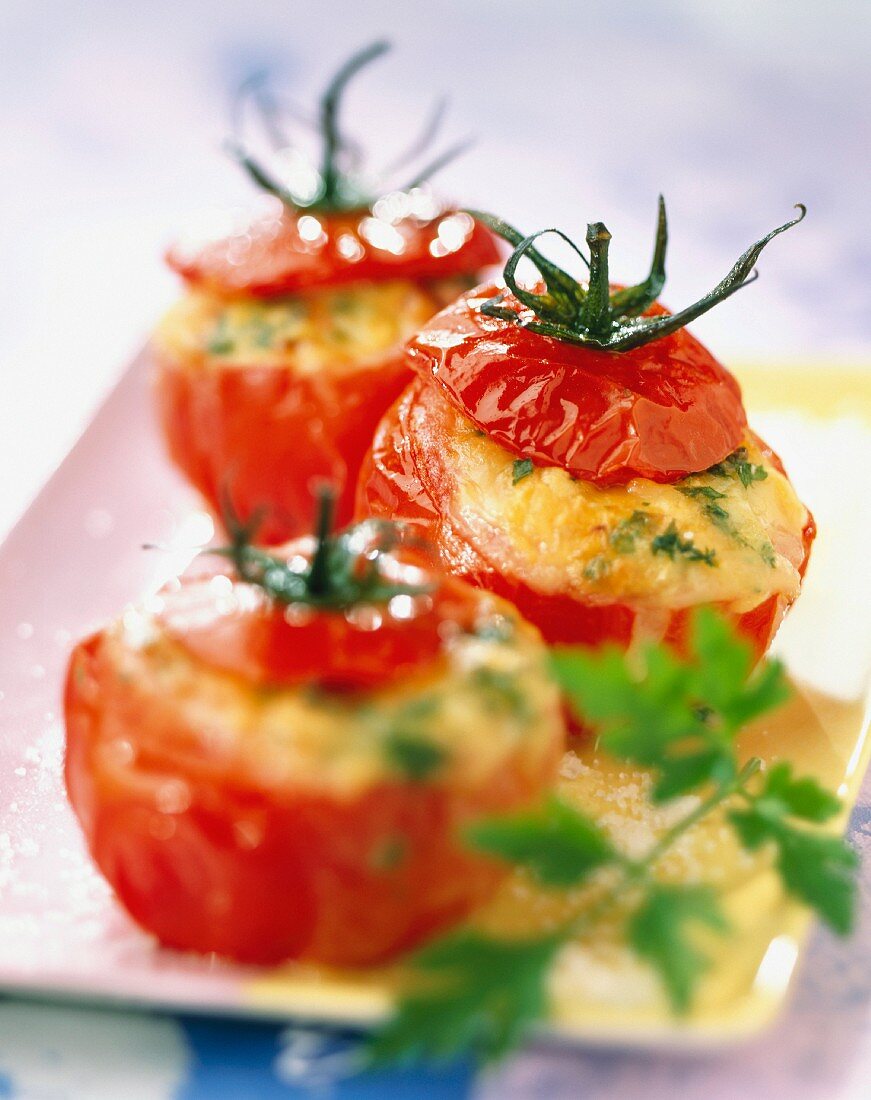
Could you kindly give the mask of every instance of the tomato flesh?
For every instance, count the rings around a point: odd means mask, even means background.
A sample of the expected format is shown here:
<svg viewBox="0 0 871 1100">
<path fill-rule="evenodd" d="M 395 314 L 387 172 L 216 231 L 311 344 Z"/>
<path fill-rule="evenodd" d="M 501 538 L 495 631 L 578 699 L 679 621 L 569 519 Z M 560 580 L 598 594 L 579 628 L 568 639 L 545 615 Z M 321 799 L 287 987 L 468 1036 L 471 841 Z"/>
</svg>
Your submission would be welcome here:
<svg viewBox="0 0 871 1100">
<path fill-rule="evenodd" d="M 409 344 L 409 360 L 419 376 L 435 382 L 443 396 L 503 447 L 542 466 L 561 466 L 574 476 L 604 486 L 624 483 L 636 476 L 662 482 L 676 481 L 719 462 L 739 446 L 747 424 L 737 381 L 691 334 L 684 329 L 636 349 L 618 353 L 601 351 L 536 334 L 518 323 L 481 314 L 480 303 L 500 292 L 494 283 L 470 291 L 433 318 Z M 527 320 L 532 314 L 509 294 L 500 303 Z M 665 313 L 660 306 L 649 312 Z"/>
<path fill-rule="evenodd" d="M 165 352 L 155 351 L 155 391 L 158 414 L 172 460 L 219 516 L 227 499 L 245 523 L 258 513 L 263 517 L 257 536 L 260 542 L 274 545 L 305 533 L 309 524 L 313 484 L 327 480 L 339 490 L 336 515 L 339 526 L 351 520 L 356 476 L 379 419 L 408 381 L 408 369 L 400 352 L 391 353 L 382 362 L 335 374 L 323 372 L 314 377 L 297 375 L 287 368 L 247 366 L 191 367 Z"/>
<path fill-rule="evenodd" d="M 364 280 L 406 279 L 423 280 L 476 272 L 499 261 L 499 249 L 491 232 L 466 214 L 453 211 L 430 216 L 378 217 L 366 210 L 335 214 L 292 212 L 278 202 L 236 231 L 190 248 L 180 244 L 169 250 L 166 262 L 189 283 L 226 295 L 244 294 L 265 298 Z"/>
</svg>

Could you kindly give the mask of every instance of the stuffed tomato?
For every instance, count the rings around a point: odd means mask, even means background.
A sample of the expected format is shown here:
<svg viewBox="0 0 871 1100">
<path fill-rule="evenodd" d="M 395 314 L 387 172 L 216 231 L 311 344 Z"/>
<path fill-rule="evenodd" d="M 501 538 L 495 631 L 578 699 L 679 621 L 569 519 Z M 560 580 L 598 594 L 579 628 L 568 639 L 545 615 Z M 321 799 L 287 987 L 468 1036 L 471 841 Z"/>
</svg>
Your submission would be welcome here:
<svg viewBox="0 0 871 1100">
<path fill-rule="evenodd" d="M 654 303 L 662 282 L 665 227 L 663 209 L 652 273 L 639 287 L 615 288 L 607 285 L 607 232 L 600 224 L 589 227 L 590 284 L 582 289 L 516 234 L 517 253 L 532 254 L 546 282 L 530 289 L 514 283 L 512 260 L 506 269 L 508 288 L 486 285 L 464 295 L 432 320 L 409 344 L 409 358 L 418 376 L 383 420 L 361 474 L 357 504 L 362 513 L 405 517 L 421 526 L 448 569 L 511 600 L 551 643 L 631 645 L 635 641 L 664 639 L 680 646 L 692 608 L 708 603 L 728 614 L 761 657 L 800 587 L 814 533 L 813 520 L 788 481 L 778 457 L 749 429 L 736 380 L 682 325 L 744 282 L 768 237 L 745 254 L 709 300 L 673 316 Z"/>
<path fill-rule="evenodd" d="M 320 102 L 324 160 L 296 183 L 292 172 L 273 176 L 244 149 L 234 146 L 238 159 L 256 183 L 270 193 L 263 211 L 215 237 L 180 243 L 169 251 L 168 262 L 186 283 L 186 294 L 161 323 L 153 340 L 158 414 L 172 460 L 216 511 L 228 500 L 243 519 L 262 514 L 261 541 L 276 543 L 301 534 L 313 478 L 325 478 L 340 486 L 339 522 L 350 520 L 356 475 L 378 420 L 409 379 L 401 345 L 437 310 L 478 279 L 481 270 L 499 259 L 494 237 L 487 228 L 465 213 L 442 208 L 420 183 L 425 172 L 404 189 L 365 193 L 347 168 L 351 148 L 337 128 L 337 110 L 345 84 L 361 66 L 382 51 L 379 46 L 353 58 L 336 77 Z"/>
<path fill-rule="evenodd" d="M 95 861 L 133 918 L 166 945 L 266 964 L 292 958 L 350 966 L 385 960 L 464 916 L 496 887 L 504 872 L 499 863 L 472 852 L 463 844 L 462 827 L 480 815 L 523 807 L 537 801 L 553 781 L 565 735 L 540 636 L 506 603 L 384 546 L 386 526 L 366 522 L 338 535 L 298 540 L 272 556 L 235 537 L 228 569 L 199 570 L 168 586 L 149 607 L 131 611 L 75 648 L 70 664 L 65 697 L 68 791 Z"/>
</svg>

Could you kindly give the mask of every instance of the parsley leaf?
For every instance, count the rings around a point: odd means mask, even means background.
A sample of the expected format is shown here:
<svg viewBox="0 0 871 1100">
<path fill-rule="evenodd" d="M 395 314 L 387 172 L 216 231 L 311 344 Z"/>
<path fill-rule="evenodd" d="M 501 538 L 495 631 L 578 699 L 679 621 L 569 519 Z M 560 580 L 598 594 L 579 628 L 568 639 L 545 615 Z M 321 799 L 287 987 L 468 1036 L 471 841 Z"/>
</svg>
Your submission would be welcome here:
<svg viewBox="0 0 871 1100">
<path fill-rule="evenodd" d="M 517 459 L 513 462 L 512 473 L 512 484 L 515 485 L 526 477 L 532 474 L 534 467 L 533 460 L 526 458 Z"/>
<path fill-rule="evenodd" d="M 628 933 L 630 943 L 634 950 L 653 965 L 661 976 L 675 1012 L 687 1012 L 697 981 L 708 965 L 707 960 L 696 948 L 688 931 L 689 924 L 700 924 L 723 933 L 728 927 L 714 891 L 709 887 L 697 885 L 686 886 L 655 884 L 629 922 Z"/>
<path fill-rule="evenodd" d="M 649 645 L 641 652 L 642 676 L 630 668 L 622 654 L 614 649 L 593 652 L 571 647 L 552 650 L 551 664 L 559 684 L 579 717 L 598 726 L 603 747 L 614 755 L 657 771 L 653 800 L 663 802 L 709 781 L 726 783 L 738 773 L 733 737 L 748 720 L 777 706 L 788 694 L 783 668 L 774 661 L 753 671 L 750 649 L 718 614 L 704 607 L 694 614 L 689 635 L 689 659 L 683 662 L 665 647 Z"/>
<path fill-rule="evenodd" d="M 731 733 L 735 733 L 750 720 L 777 707 L 789 697 L 789 689 L 782 663 L 773 659 L 753 669 L 753 655 L 749 645 L 724 618 L 707 608 L 702 608 L 694 615 L 690 628 L 690 651 L 694 662 L 693 691 L 716 714 Z"/>
<path fill-rule="evenodd" d="M 737 773 L 730 753 L 720 745 L 672 755 L 663 765 L 653 791 L 654 802 L 665 802 L 691 791 L 709 782 L 720 784 L 728 783 Z"/>
<path fill-rule="evenodd" d="M 667 762 L 673 746 L 701 728 L 702 724 L 694 710 L 689 669 L 682 667 L 675 657 L 665 650 L 651 647 L 645 653 L 645 676 L 639 680 L 629 668 L 622 654 L 614 649 L 593 652 L 575 648 L 558 648 L 552 652 L 551 663 L 558 682 L 579 717 L 599 726 L 602 746 L 616 756 L 649 767 L 660 767 Z"/>
<path fill-rule="evenodd" d="M 443 1060 L 466 1051 L 487 1062 L 504 1054 L 546 1010 L 548 970 L 562 945 L 620 911 L 621 902 L 633 906 L 624 925 L 629 946 L 657 970 L 676 1012 L 686 1011 L 707 961 L 699 942 L 699 933 L 724 932 L 727 926 L 714 889 L 704 885 L 663 883 L 657 877 L 659 862 L 680 836 L 721 806 L 744 847 L 752 851 L 771 843 L 785 889 L 813 908 L 839 933 L 850 930 L 855 906 L 857 855 L 841 840 L 808 827 L 829 820 L 839 811 L 839 801 L 812 779 L 796 777 L 788 763 L 775 764 L 763 777 L 757 757 L 739 767 L 735 737 L 746 721 L 779 704 L 787 694 L 783 668 L 775 662 L 754 670 L 750 649 L 714 611 L 702 608 L 692 619 L 684 658 L 662 645 L 648 645 L 631 664 L 618 650 L 556 649 L 552 654 L 553 672 L 582 718 L 599 726 L 599 745 L 614 755 L 649 768 L 654 775 L 653 800 L 660 801 L 707 786 L 709 790 L 638 859 L 622 855 L 594 821 L 553 797 L 540 807 L 511 816 L 483 820 L 466 829 L 466 840 L 477 849 L 523 868 L 550 889 L 575 886 L 600 867 L 609 869 L 602 895 L 557 931 L 534 939 L 503 940 L 470 930 L 448 934 L 411 958 L 417 978 L 371 1046 L 374 1061 Z"/>
<path fill-rule="evenodd" d="M 758 804 L 746 810 L 732 811 L 729 816 L 743 846 L 754 852 L 767 842 L 773 842 L 777 849 L 776 865 L 786 889 L 808 905 L 837 933 L 843 935 L 849 933 L 853 925 L 857 892 L 855 873 L 858 866 L 858 856 L 841 837 L 816 833 L 794 827 L 782 818 L 763 795 Z"/>
<path fill-rule="evenodd" d="M 547 982 L 550 965 L 565 939 L 564 932 L 529 940 L 510 941 L 493 939 L 473 931 L 460 931 L 435 941 L 411 957 L 415 967 L 432 980 L 423 991 L 409 993 L 400 1002 L 392 1019 L 371 1038 L 368 1052 L 371 1065 L 405 1063 L 415 1060 L 445 1061 L 469 1050 L 485 1063 L 499 1058 L 517 1043 L 532 1023 L 545 1014 L 547 1007 Z"/>
<path fill-rule="evenodd" d="M 792 765 L 785 761 L 775 765 L 768 770 L 765 784 L 760 800 L 764 804 L 774 800 L 780 804 L 785 812 L 794 817 L 817 823 L 825 822 L 837 814 L 841 807 L 840 800 L 820 786 L 815 779 L 809 777 L 797 779 L 793 777 Z"/>
<path fill-rule="evenodd" d="M 602 830 L 589 818 L 573 809 L 555 797 L 550 797 L 542 808 L 510 817 L 494 818 L 477 823 L 466 829 L 466 836 L 475 848 L 503 858 L 528 869 L 543 885 L 570 886 L 581 882 L 595 869 L 615 857 L 615 850 Z"/>
</svg>

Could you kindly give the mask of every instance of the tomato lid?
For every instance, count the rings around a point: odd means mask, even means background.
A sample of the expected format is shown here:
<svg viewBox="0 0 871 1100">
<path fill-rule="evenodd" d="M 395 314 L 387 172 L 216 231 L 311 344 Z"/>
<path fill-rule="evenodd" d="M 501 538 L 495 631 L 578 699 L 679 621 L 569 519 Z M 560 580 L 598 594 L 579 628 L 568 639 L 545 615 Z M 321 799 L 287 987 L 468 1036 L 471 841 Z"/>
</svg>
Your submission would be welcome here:
<svg viewBox="0 0 871 1100">
<path fill-rule="evenodd" d="M 393 194 L 375 203 L 372 210 L 331 213 L 292 211 L 277 202 L 230 233 L 206 241 L 177 243 L 167 254 L 168 264 L 190 283 L 224 294 L 244 293 L 264 298 L 357 281 L 379 281 L 391 279 L 435 279 L 475 273 L 499 260 L 500 254 L 491 231 L 467 214 L 457 211 L 432 212 L 435 208 L 432 198 L 423 191 Z"/>
<path fill-rule="evenodd" d="M 492 283 L 462 296 L 454 304 L 435 316 L 409 344 L 409 360 L 421 377 L 432 379 L 452 404 L 509 451 L 543 466 L 561 466 L 577 477 L 603 485 L 622 483 L 636 476 L 659 481 L 677 480 L 715 464 L 739 446 L 747 423 L 739 387 L 733 376 L 690 334 L 682 329 L 647 346 L 617 355 L 539 335 L 520 324 L 482 314 L 479 305 L 498 291 Z M 528 314 L 522 304 L 503 295 L 504 307 Z"/>
<path fill-rule="evenodd" d="M 352 56 L 335 74 L 318 102 L 316 127 L 322 144 L 319 164 L 308 163 L 293 146 L 273 98 L 260 79 L 249 80 L 240 91 L 237 115 L 249 101 L 258 111 L 273 148 L 273 167 L 257 159 L 237 134 L 228 144 L 229 151 L 255 184 L 278 201 L 265 215 L 252 217 L 234 231 L 200 242 L 183 242 L 168 250 L 167 263 L 187 280 L 220 293 L 243 293 L 267 297 L 356 280 L 431 279 L 471 273 L 499 260 L 499 250 L 490 231 L 467 214 L 439 207 L 424 186 L 428 178 L 465 149 L 465 143 L 453 146 L 411 173 L 411 168 L 433 141 L 444 113 L 441 102 L 411 146 L 385 170 L 374 175 L 382 181 L 373 188 L 360 168 L 360 148 L 339 129 L 339 112 L 346 86 L 357 72 L 387 51 L 388 43 L 376 42 Z M 412 178 L 397 185 L 388 180 L 401 167 L 408 167 Z"/>
<path fill-rule="evenodd" d="M 458 580 L 436 571 L 415 549 L 401 545 L 399 528 L 390 523 L 368 520 L 335 534 L 330 529 L 333 496 L 325 492 L 321 496 L 317 534 L 266 552 L 250 544 L 250 530 L 232 527 L 232 546 L 212 552 L 224 556 L 232 568 L 195 569 L 163 593 L 157 619 L 165 632 L 206 665 L 238 675 L 255 685 L 288 686 L 310 683 L 337 689 L 373 689 L 402 678 L 438 659 L 451 635 L 475 629 L 485 601 L 480 593 Z"/>
<path fill-rule="evenodd" d="M 540 233 L 527 237 L 489 215 L 478 216 L 517 247 L 505 267 L 506 289 L 490 283 L 461 296 L 456 302 L 435 316 L 409 344 L 410 363 L 422 377 L 432 379 L 454 406 L 507 449 L 538 464 L 562 467 L 574 476 L 603 485 L 624 483 L 634 477 L 673 482 L 722 460 L 741 443 L 747 420 L 736 380 L 683 326 L 750 281 L 757 255 L 774 236 L 800 221 L 804 214 L 775 230 L 748 249 L 716 288 L 694 305 L 672 315 L 655 301 L 665 280 L 664 260 L 667 235 L 664 203 L 660 200 L 657 240 L 649 276 L 638 286 L 622 287 L 608 283 L 608 231 L 600 222 L 588 225 L 589 260 L 569 241 L 589 268 L 589 282 L 583 286 L 542 256 L 533 245 Z M 517 264 L 525 255 L 537 266 L 544 280 L 531 287 L 519 284 L 514 277 Z"/>
</svg>

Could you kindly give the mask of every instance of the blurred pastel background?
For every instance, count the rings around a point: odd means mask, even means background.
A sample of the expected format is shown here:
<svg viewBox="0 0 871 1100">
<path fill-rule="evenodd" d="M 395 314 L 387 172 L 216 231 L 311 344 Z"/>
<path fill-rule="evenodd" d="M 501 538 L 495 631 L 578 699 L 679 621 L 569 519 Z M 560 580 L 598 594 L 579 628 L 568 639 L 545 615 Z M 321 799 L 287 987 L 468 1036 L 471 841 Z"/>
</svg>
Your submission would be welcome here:
<svg viewBox="0 0 871 1100">
<path fill-rule="evenodd" d="M 477 137 L 476 145 L 438 178 L 444 193 L 498 211 L 527 231 L 555 224 L 582 238 L 586 221 L 602 218 L 613 232 L 612 271 L 618 280 L 640 275 L 649 260 L 657 193 L 664 192 L 672 219 L 668 303 L 679 307 L 714 285 L 747 244 L 789 217 L 795 201 L 808 203 L 807 221 L 764 253 L 760 280 L 696 324 L 695 330 L 727 362 L 802 360 L 806 364 L 871 363 L 871 236 L 867 231 L 871 156 L 871 5 L 865 0 L 636 0 L 443 0 L 294 2 L 290 0 L 0 0 L 0 538 L 77 437 L 176 290 L 160 256 L 174 235 L 207 209 L 245 204 L 253 189 L 222 151 L 233 91 L 249 72 L 265 69 L 298 102 L 309 103 L 341 58 L 375 37 L 388 36 L 397 48 L 354 85 L 348 103 L 347 126 L 364 136 L 375 160 L 388 160 L 419 125 L 428 105 L 444 91 L 451 95 L 448 138 Z M 304 1033 L 133 1016 L 29 1007 L 0 1003 L 0 1097 L 77 1099 L 334 1095 Z M 862 1049 L 864 1057 L 825 1066 L 796 1041 L 775 1065 L 763 1041 L 738 1062 L 532 1054 L 475 1088 L 476 1097 L 759 1096 L 867 1097 L 871 1042 L 866 984 L 841 972 L 836 949 L 821 939 L 786 1032 L 820 1027 L 814 1008 L 832 982 L 856 1007 L 831 1055 Z M 464 1069 L 440 1078 L 395 1078 L 340 1086 L 337 1096 L 465 1096 L 473 1088 Z M 867 806 L 857 831 L 871 832 Z"/>
<path fill-rule="evenodd" d="M 759 282 L 696 324 L 696 330 L 726 361 L 750 357 L 859 359 L 871 349 L 871 236 L 867 231 L 869 151 L 871 147 L 871 6 L 864 0 L 651 0 L 616 4 L 609 0 L 407 0 L 328 0 L 148 0 L 3 0 L 0 8 L 0 355 L 3 385 L 0 427 L 0 532 L 7 528 L 61 457 L 175 290 L 160 258 L 164 246 L 203 209 L 246 202 L 253 189 L 222 152 L 232 92 L 249 72 L 265 68 L 298 102 L 309 102 L 338 61 L 371 38 L 389 36 L 397 48 L 356 83 L 348 100 L 348 124 L 364 135 L 377 161 L 396 151 L 440 93 L 450 93 L 447 137 L 476 136 L 476 145 L 439 178 L 445 193 L 498 210 L 529 230 L 553 223 L 582 236 L 586 220 L 604 219 L 614 234 L 612 267 L 616 277 L 632 278 L 648 261 L 658 191 L 669 200 L 672 236 L 667 303 L 683 304 L 715 282 L 749 242 L 788 217 L 796 200 L 810 206 L 806 223 L 764 254 Z"/>
</svg>

